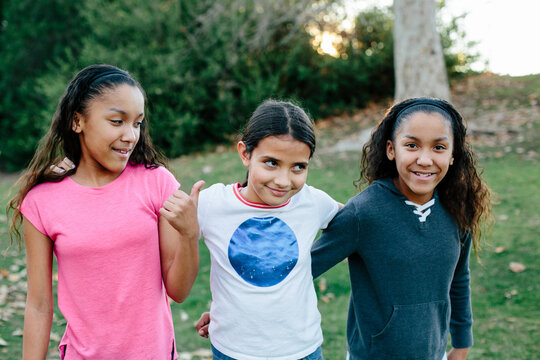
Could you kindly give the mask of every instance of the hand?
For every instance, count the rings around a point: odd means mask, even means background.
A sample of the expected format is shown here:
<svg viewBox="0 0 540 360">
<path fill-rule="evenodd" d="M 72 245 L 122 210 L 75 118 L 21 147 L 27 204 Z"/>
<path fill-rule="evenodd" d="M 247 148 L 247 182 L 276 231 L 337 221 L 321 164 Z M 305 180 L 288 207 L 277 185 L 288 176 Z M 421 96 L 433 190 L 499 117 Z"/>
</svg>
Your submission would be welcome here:
<svg viewBox="0 0 540 360">
<path fill-rule="evenodd" d="M 199 320 L 195 323 L 195 327 L 197 330 L 199 335 L 202 337 L 208 338 L 208 329 L 210 322 L 210 313 L 208 312 L 204 312 L 201 316 Z"/>
<path fill-rule="evenodd" d="M 467 357 L 468 352 L 470 348 L 452 348 L 448 354 L 447 358 L 449 359 L 447 360 L 465 360 Z"/>
<path fill-rule="evenodd" d="M 179 189 L 174 192 L 164 203 L 163 206 L 159 211 L 162 216 L 179 232 L 184 236 L 192 236 L 197 238 L 198 241 L 199 232 L 197 216 L 197 210 L 199 194 L 201 189 L 205 182 L 201 180 L 193 185 L 190 195 Z"/>
<path fill-rule="evenodd" d="M 75 168 L 75 165 L 69 158 L 65 157 L 61 162 L 55 165 L 50 165 L 50 170 L 54 173 L 60 175 L 66 172 Z"/>
</svg>

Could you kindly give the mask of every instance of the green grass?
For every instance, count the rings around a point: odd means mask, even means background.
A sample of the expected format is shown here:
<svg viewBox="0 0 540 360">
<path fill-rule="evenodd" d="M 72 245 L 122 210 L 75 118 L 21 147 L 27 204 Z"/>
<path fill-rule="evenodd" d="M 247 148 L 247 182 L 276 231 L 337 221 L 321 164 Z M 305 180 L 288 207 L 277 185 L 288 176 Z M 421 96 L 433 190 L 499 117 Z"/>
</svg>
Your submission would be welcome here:
<svg viewBox="0 0 540 360">
<path fill-rule="evenodd" d="M 540 347 L 537 340 L 540 332 L 540 312 L 539 303 L 540 285 L 538 281 L 540 273 L 540 260 L 538 248 L 538 231 L 540 227 L 540 169 L 538 161 L 523 161 L 521 156 L 513 154 L 497 159 L 485 160 L 485 178 L 498 196 L 498 204 L 494 206 L 494 214 L 496 221 L 482 255 L 482 265 L 475 262 L 471 263 L 476 345 L 470 354 L 478 358 L 501 359 L 538 359 L 540 355 Z M 509 267 L 510 262 L 519 262 L 526 266 L 525 272 L 513 273 Z"/>
<path fill-rule="evenodd" d="M 499 200 L 494 207 L 495 224 L 488 235 L 481 257 L 481 264 L 471 259 L 475 344 L 470 353 L 469 359 L 540 359 L 540 346 L 538 340 L 540 332 L 540 281 L 540 263 L 538 245 L 538 233 L 540 226 L 540 165 L 538 159 L 529 159 L 526 152 L 508 151 L 496 156 L 489 156 L 481 160 L 485 178 Z M 322 314 L 324 338 L 323 350 L 326 360 L 344 359 L 346 336 L 346 321 L 350 288 L 346 264 L 340 264 L 324 275 L 328 288 L 320 294 L 319 308 Z M 0 261 L 0 268 L 20 275 L 21 281 L 16 282 L 0 277 L 0 286 L 9 290 L 6 303 L 0 305 L 0 337 L 7 342 L 7 346 L 0 346 L 0 359 L 17 359 L 21 357 L 22 338 L 15 331 L 22 329 L 24 292 L 24 255 L 12 247 Z M 198 336 L 192 326 L 200 314 L 209 308 L 210 295 L 209 286 L 209 253 L 201 242 L 201 263 L 200 272 L 189 298 L 182 304 L 171 304 L 179 351 L 186 352 L 209 348 L 209 341 Z M 243 181 L 245 170 L 233 149 L 226 149 L 218 153 L 194 155 L 173 160 L 171 166 L 187 192 L 196 180 L 203 178 L 207 183 Z M 308 183 L 324 190 L 343 203 L 356 193 L 352 183 L 359 175 L 359 153 L 346 153 L 317 156 L 310 166 Z M 55 335 L 50 344 L 51 358 L 58 358 L 55 351 L 58 338 L 63 332 L 65 323 L 58 312 L 51 330 Z M 529 149 L 538 149 L 538 125 L 536 124 L 520 146 Z M 3 250 L 7 245 L 6 220 L 0 217 L 0 246 Z M 513 273 L 508 266 L 512 262 L 522 263 L 526 268 L 523 272 Z M 12 182 L 0 180 L 0 194 L 5 194 Z M 497 153 L 496 149 L 478 149 L 489 153 Z"/>
<path fill-rule="evenodd" d="M 480 255 L 482 263 L 471 260 L 475 344 L 470 353 L 469 359 L 535 359 L 540 353 L 540 348 L 534 335 L 540 333 L 540 311 L 538 307 L 540 285 L 537 280 L 540 274 L 537 244 L 537 233 L 540 226 L 540 167 L 538 161 L 525 160 L 523 155 L 508 153 L 501 157 L 494 157 L 483 160 L 480 165 L 485 169 L 484 174 L 486 180 L 493 190 L 499 203 L 494 206 L 495 223 L 489 234 L 483 251 Z M 347 266 L 340 264 L 324 275 L 328 288 L 322 295 L 330 294 L 328 302 L 320 301 L 319 308 L 323 317 L 323 329 L 325 340 L 323 348 L 325 359 L 343 359 L 346 340 L 346 318 L 350 291 Z M 354 152 L 319 156 L 310 165 L 308 183 L 329 192 L 339 201 L 344 202 L 356 193 L 351 181 L 358 177 L 359 154 Z M 198 178 L 205 166 L 216 167 L 217 177 L 214 171 L 201 177 L 209 184 L 219 181 L 221 175 L 228 176 L 227 182 L 243 179 L 244 171 L 233 151 L 201 157 L 185 158 L 172 163 L 177 174 L 189 188 Z M 192 323 L 208 305 L 208 256 L 206 248 L 201 246 L 201 272 L 191 296 L 185 304 L 173 304 L 173 312 L 180 308 L 190 315 L 190 320 L 182 324 L 175 319 L 179 346 L 190 351 L 209 345 L 207 341 L 200 341 L 192 328 Z M 509 270 L 509 262 L 521 262 L 527 269 L 519 274 Z M 226 168 L 241 175 L 235 177 L 218 169 Z M 500 253 L 494 252 L 499 246 L 506 249 Z"/>
</svg>

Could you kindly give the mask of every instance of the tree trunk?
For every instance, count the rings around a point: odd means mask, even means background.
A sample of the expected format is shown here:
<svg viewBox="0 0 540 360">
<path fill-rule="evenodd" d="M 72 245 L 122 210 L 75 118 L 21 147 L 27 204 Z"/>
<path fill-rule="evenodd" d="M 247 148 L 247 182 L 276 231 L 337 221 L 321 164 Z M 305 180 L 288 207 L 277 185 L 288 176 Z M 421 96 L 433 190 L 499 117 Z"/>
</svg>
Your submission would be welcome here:
<svg viewBox="0 0 540 360">
<path fill-rule="evenodd" d="M 394 64 L 396 85 L 395 90 L 395 102 L 411 97 L 428 96 L 450 100 L 450 90 L 448 82 L 440 38 L 436 26 L 436 9 L 434 0 L 394 0 Z"/>
</svg>

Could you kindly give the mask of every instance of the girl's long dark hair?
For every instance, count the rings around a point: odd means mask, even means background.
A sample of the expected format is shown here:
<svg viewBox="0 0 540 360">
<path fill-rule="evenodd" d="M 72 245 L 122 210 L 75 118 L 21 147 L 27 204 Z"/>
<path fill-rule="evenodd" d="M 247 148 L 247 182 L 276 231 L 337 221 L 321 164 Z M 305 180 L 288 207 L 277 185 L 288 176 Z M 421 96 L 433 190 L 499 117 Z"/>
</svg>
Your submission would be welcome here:
<svg viewBox="0 0 540 360">
<path fill-rule="evenodd" d="M 451 104 L 441 99 L 429 98 L 415 98 L 405 100 L 396 104 L 390 108 L 374 130 L 370 140 L 363 146 L 361 165 L 361 177 L 357 184 L 364 183 L 370 184 L 377 179 L 399 177 L 398 172 L 394 161 L 389 160 L 386 153 L 386 145 L 388 140 L 393 140 L 396 131 L 407 118 L 414 113 L 419 112 L 430 113 L 437 112 L 450 121 L 453 134 L 453 165 L 449 167 L 448 173 L 438 185 L 437 189 L 441 203 L 455 218 L 461 230 L 470 232 L 473 236 L 473 246 L 476 252 L 480 250 L 480 239 L 483 225 L 491 220 L 491 193 L 477 168 L 476 160 L 470 147 L 466 140 L 466 129 L 461 115 Z"/>
<path fill-rule="evenodd" d="M 10 225 L 11 245 L 16 238 L 21 248 L 21 235 L 19 229 L 22 222 L 22 215 L 19 208 L 24 198 L 33 187 L 43 182 L 57 182 L 74 173 L 75 169 L 67 171 L 61 174 L 51 171 L 51 166 L 59 163 L 64 157 L 68 157 L 78 166 L 82 153 L 78 135 L 72 129 L 72 122 L 77 113 L 87 115 L 90 102 L 95 99 L 123 84 L 137 87 L 146 99 L 145 92 L 139 83 L 127 72 L 111 65 L 102 64 L 86 67 L 74 76 L 60 99 L 47 134 L 42 138 L 34 155 L 29 165 L 21 177 L 11 189 L 19 188 L 7 206 L 7 213 L 12 215 Z M 139 139 L 130 157 L 129 164 L 134 165 L 143 164 L 148 168 L 163 166 L 167 167 L 166 158 L 153 147 L 148 130 L 147 117 L 141 124 Z"/>
</svg>

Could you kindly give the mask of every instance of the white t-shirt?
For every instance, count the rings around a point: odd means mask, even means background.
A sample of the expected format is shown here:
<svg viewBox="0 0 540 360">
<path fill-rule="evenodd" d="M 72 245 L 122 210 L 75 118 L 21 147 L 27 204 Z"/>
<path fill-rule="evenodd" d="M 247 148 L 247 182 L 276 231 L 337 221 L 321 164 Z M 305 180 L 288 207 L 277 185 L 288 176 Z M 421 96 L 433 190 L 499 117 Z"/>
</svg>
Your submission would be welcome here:
<svg viewBox="0 0 540 360">
<path fill-rule="evenodd" d="M 311 270 L 310 249 L 319 229 L 325 228 L 338 210 L 338 203 L 322 191 L 306 185 L 285 204 L 274 206 L 249 202 L 240 195 L 240 184 L 216 184 L 200 193 L 198 217 L 202 235 L 211 255 L 211 273 L 210 282 L 213 301 L 211 307 L 211 321 L 209 329 L 212 345 L 225 355 L 241 360 L 259 360 L 264 359 L 281 360 L 298 359 L 309 355 L 322 344 L 322 332 Z"/>
</svg>

